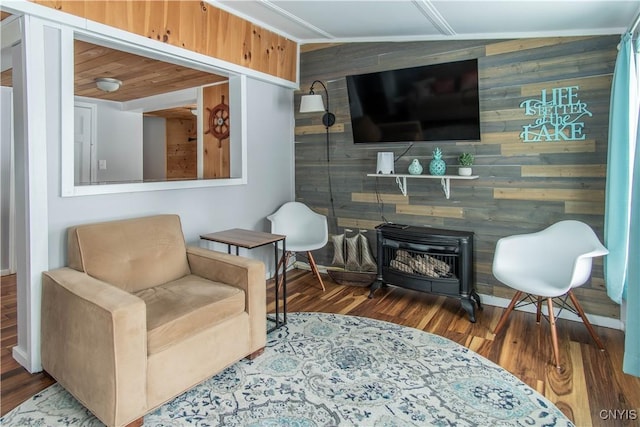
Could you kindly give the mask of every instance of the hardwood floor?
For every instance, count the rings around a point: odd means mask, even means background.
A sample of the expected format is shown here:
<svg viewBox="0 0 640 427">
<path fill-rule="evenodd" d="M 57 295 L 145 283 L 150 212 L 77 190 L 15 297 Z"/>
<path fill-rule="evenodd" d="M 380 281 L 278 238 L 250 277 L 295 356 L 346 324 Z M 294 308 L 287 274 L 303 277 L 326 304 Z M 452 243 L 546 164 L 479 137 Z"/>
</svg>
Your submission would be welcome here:
<svg viewBox="0 0 640 427">
<path fill-rule="evenodd" d="M 599 327 L 595 328 L 608 351 L 600 353 L 583 324 L 560 319 L 557 323 L 559 343 L 563 369 L 560 373 L 554 368 L 549 326 L 546 321 L 536 324 L 534 314 L 518 312 L 512 314 L 503 332 L 498 337 L 491 334 L 504 309 L 487 306 L 477 314 L 477 322 L 472 325 L 457 299 L 434 296 L 390 286 L 377 291 L 374 299 L 368 299 L 368 288 L 340 286 L 326 276 L 322 277 L 326 287 L 325 293 L 309 272 L 300 270 L 288 272 L 288 312 L 300 311 L 338 313 L 373 318 L 412 327 L 443 336 L 466 346 L 503 367 L 552 401 L 578 426 L 631 426 L 640 424 L 640 379 L 622 373 L 622 361 L 624 336 L 621 331 Z M 30 375 L 11 358 L 11 348 L 16 342 L 15 276 L 4 276 L 2 280 L 1 326 L 2 336 L 1 380 L 0 387 L 1 401 L 0 414 L 4 414 L 38 391 L 50 385 L 52 381 L 42 374 Z M 268 283 L 268 311 L 274 311 L 273 280 Z"/>
<path fill-rule="evenodd" d="M 0 352 L 0 417 L 39 391 L 44 389 L 54 383 L 53 379 L 42 373 L 32 375 L 18 364 L 12 356 L 12 349 L 17 343 L 17 308 L 16 275 L 9 275 L 0 277 L 0 341 L 1 345 Z"/>
</svg>

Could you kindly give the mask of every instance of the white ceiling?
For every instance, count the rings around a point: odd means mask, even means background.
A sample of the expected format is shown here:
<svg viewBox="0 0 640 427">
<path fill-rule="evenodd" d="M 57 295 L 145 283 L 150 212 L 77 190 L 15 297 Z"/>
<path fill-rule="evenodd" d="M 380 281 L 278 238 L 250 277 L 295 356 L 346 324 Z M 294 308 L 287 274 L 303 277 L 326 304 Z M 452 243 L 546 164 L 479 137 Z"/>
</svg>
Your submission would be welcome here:
<svg viewBox="0 0 640 427">
<path fill-rule="evenodd" d="M 514 38 L 587 35 L 620 34 L 633 24 L 634 19 L 640 11 L 640 0 L 399 0 L 207 0 L 215 5 L 301 43 L 333 43 L 355 41 L 387 41 L 498 38 Z"/>
</svg>

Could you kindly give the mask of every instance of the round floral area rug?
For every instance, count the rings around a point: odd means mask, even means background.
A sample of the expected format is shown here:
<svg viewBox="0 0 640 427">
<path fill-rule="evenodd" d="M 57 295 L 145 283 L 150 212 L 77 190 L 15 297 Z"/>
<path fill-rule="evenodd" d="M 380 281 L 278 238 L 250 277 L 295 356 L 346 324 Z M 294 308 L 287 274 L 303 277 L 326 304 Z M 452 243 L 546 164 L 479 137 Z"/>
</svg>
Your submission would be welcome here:
<svg viewBox="0 0 640 427">
<path fill-rule="evenodd" d="M 269 334 L 264 354 L 252 361 L 244 359 L 144 417 L 144 426 L 297 426 L 514 426 L 572 426 L 571 422 L 548 400 L 502 368 L 453 341 L 415 329 L 377 320 L 343 315 L 315 313 L 291 313 L 286 326 Z M 36 395 L 0 419 L 2 426 L 51 426 L 64 425 L 97 426 L 103 425 L 57 384 Z"/>
</svg>

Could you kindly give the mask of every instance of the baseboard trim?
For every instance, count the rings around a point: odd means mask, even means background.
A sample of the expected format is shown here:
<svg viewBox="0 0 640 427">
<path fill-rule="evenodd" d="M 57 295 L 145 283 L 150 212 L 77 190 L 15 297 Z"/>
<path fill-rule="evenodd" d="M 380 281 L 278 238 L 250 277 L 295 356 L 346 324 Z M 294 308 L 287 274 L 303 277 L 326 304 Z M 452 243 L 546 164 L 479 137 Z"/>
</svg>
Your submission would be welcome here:
<svg viewBox="0 0 640 427">
<path fill-rule="evenodd" d="M 310 271 L 310 269 L 308 265 L 305 267 L 298 267 L 296 264 L 299 262 L 295 261 L 295 254 L 290 260 L 286 270 L 288 272 L 296 268 L 298 268 L 305 269 Z M 273 279 L 275 275 L 275 270 L 271 269 L 276 267 L 272 265 L 271 268 L 267 267 L 265 271 L 266 279 L 267 280 Z M 280 275 L 281 271 L 279 271 Z M 327 271 L 322 271 L 325 272 Z"/>
<path fill-rule="evenodd" d="M 311 268 L 309 264 L 303 261 L 294 261 L 291 265 L 292 270 L 293 269 L 300 269 L 308 271 L 311 271 Z M 317 266 L 319 272 L 324 274 L 328 273 L 328 267 L 324 266 L 318 264 Z"/>
<path fill-rule="evenodd" d="M 624 323 L 619 319 L 611 318 L 603 316 L 591 314 L 587 314 L 589 320 L 593 325 L 605 327 L 624 331 Z M 511 300 L 506 298 L 497 297 L 492 295 L 480 294 L 480 297 L 482 304 L 498 307 L 506 308 L 509 304 Z M 566 310 L 563 310 L 558 317 L 564 319 L 579 322 L 583 321 L 576 315 Z M 515 310 L 531 313 L 536 313 L 536 309 L 534 305 L 523 306 Z"/>
<path fill-rule="evenodd" d="M 29 359 L 25 351 L 21 348 L 17 346 L 13 346 L 15 347 L 12 347 L 12 356 L 20 365 L 26 369 L 31 372 L 29 368 L 30 368 Z"/>
<path fill-rule="evenodd" d="M 603 316 L 591 314 L 587 314 L 590 322 L 594 325 L 624 331 L 624 323 L 619 319 L 611 318 Z M 505 308 L 509 305 L 511 300 L 506 298 L 497 297 L 492 295 L 480 294 L 481 304 L 498 307 Z M 576 315 L 566 310 L 562 310 L 558 318 L 579 322 L 583 321 Z M 515 310 L 532 313 L 536 312 L 535 306 L 531 305 L 521 307 Z M 309 264 L 303 262 L 297 261 L 294 265 L 295 268 L 310 270 Z M 318 265 L 319 270 L 322 274 L 327 272 L 327 267 Z"/>
</svg>

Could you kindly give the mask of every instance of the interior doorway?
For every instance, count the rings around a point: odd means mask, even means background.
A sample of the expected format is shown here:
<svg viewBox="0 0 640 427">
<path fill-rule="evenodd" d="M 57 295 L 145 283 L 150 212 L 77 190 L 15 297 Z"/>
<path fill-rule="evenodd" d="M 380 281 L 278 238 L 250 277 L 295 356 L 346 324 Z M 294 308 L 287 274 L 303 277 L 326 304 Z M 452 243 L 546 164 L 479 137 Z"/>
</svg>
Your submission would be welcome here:
<svg viewBox="0 0 640 427">
<path fill-rule="evenodd" d="M 97 166 L 96 121 L 97 113 L 95 104 L 83 103 L 77 102 L 74 107 L 74 184 L 79 185 L 95 183 L 97 180 Z"/>
<path fill-rule="evenodd" d="M 11 87 L 3 86 L 0 89 L 0 113 L 2 122 L 0 128 L 0 149 L 1 173 L 0 182 L 1 186 L 0 193 L 0 234 L 1 238 L 0 255 L 0 271 L 2 275 L 14 274 L 16 270 L 15 243 L 15 178 L 13 132 L 13 92 Z"/>
</svg>

